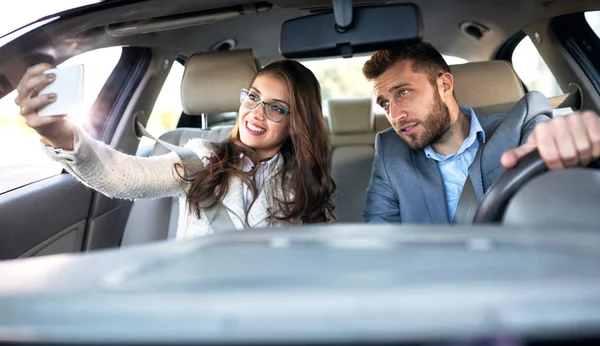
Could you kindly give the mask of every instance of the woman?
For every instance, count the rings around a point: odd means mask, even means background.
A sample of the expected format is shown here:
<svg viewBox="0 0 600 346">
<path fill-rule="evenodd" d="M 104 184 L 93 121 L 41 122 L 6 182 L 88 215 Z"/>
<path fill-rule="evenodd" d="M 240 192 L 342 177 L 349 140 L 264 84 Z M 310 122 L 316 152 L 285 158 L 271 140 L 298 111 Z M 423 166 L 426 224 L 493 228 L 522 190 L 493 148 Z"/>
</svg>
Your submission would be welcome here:
<svg viewBox="0 0 600 346">
<path fill-rule="evenodd" d="M 42 64 L 30 68 L 17 87 L 18 95 L 15 101 L 20 107 L 27 124 L 40 134 L 48 155 L 60 162 L 84 184 L 110 197 L 133 199 L 143 197 L 156 198 L 177 196 L 181 198 L 177 239 L 208 234 L 215 231 L 213 222 L 218 214 L 221 226 L 224 217 L 235 228 L 275 226 L 305 223 L 335 222 L 332 212 L 334 208 L 331 199 L 335 186 L 329 172 L 331 148 L 322 112 L 320 87 L 312 72 L 298 62 L 282 59 L 260 69 L 248 89 L 241 90 L 239 117 L 228 139 L 221 143 L 211 143 L 201 139 L 193 139 L 185 147 L 193 151 L 201 160 L 183 163 L 175 153 L 149 158 L 142 158 L 123 154 L 95 140 L 64 117 L 39 117 L 36 110 L 54 101 L 57 95 L 37 95 L 36 90 L 51 82 L 55 76 L 47 77 L 42 73 L 53 66 Z"/>
</svg>

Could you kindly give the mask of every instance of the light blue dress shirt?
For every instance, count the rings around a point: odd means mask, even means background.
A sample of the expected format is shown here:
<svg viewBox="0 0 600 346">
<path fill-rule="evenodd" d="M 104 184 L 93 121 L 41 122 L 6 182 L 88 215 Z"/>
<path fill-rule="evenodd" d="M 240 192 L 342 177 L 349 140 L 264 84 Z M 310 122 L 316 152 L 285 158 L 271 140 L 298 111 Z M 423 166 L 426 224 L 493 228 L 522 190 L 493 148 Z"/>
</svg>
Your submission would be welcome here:
<svg viewBox="0 0 600 346">
<path fill-rule="evenodd" d="M 480 144 L 478 136 L 482 143 L 485 143 L 485 134 L 472 108 L 460 105 L 460 109 L 471 121 L 469 134 L 462 144 L 457 153 L 444 156 L 437 153 L 429 146 L 424 149 L 426 157 L 436 161 L 442 177 L 445 192 L 449 221 L 453 221 L 459 198 L 468 175 L 468 169 L 474 159 Z"/>
</svg>

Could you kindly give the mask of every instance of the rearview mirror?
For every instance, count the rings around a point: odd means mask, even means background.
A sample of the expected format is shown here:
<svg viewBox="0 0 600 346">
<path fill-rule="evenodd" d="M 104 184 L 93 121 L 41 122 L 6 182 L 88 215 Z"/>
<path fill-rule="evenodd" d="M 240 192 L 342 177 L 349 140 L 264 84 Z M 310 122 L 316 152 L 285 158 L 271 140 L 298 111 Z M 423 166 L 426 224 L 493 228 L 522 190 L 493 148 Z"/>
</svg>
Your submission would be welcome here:
<svg viewBox="0 0 600 346">
<path fill-rule="evenodd" d="M 380 49 L 422 41 L 422 22 L 420 10 L 415 4 L 394 4 L 377 6 L 357 7 L 352 9 L 352 20 L 350 26 L 344 30 L 339 29 L 333 12 L 312 15 L 285 21 L 282 25 L 279 50 L 281 55 L 286 58 L 293 59 L 337 56 L 350 57 L 354 54 L 374 51 Z"/>
</svg>

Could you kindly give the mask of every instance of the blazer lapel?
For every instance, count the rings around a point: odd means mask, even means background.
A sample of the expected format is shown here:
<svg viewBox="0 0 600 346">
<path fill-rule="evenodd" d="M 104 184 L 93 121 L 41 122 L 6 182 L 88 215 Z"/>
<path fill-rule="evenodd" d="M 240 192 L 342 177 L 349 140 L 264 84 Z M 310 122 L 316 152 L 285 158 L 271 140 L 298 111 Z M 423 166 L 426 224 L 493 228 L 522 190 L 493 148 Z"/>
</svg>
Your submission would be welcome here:
<svg viewBox="0 0 600 346">
<path fill-rule="evenodd" d="M 476 192 L 479 202 L 490 184 L 489 173 L 502 167 L 500 161 L 500 155 L 502 154 L 504 146 L 502 142 L 504 141 L 503 134 L 504 120 L 506 117 L 504 113 L 495 115 L 477 116 L 481 126 L 485 133 L 486 140 L 480 153 L 475 158 L 473 163 L 469 168 L 469 175 L 477 175 L 473 170 L 478 169 L 482 185 L 481 196 Z"/>
<path fill-rule="evenodd" d="M 475 157 L 468 169 L 468 174 L 471 180 L 477 200 L 479 201 L 483 200 L 484 190 L 482 178 L 482 166 L 481 162 L 482 152 L 485 148 L 484 143 L 479 143 L 481 150 L 478 149 Z"/>
<path fill-rule="evenodd" d="M 435 160 L 431 159 L 427 159 L 423 150 L 417 151 L 411 150 L 415 169 L 424 198 L 430 214 L 431 221 L 435 223 L 448 223 L 449 215 L 448 217 L 447 204 L 442 179 L 439 169 Z"/>
<path fill-rule="evenodd" d="M 505 115 L 478 117 L 482 126 L 486 132 L 486 143 L 482 153 L 482 158 L 479 158 L 479 170 L 484 176 L 484 191 L 488 189 L 493 182 L 497 181 L 500 176 L 505 170 L 500 161 L 502 154 L 506 151 L 515 148 L 521 144 L 522 130 L 528 122 L 538 115 L 545 115 L 552 118 L 552 108 L 547 98 L 542 94 L 536 91 L 531 91 L 515 104 L 511 110 Z M 481 198 L 477 192 L 477 197 L 481 202 Z M 495 131 L 491 132 L 495 127 Z"/>
<path fill-rule="evenodd" d="M 238 228 L 244 228 L 245 224 L 244 195 L 243 197 L 243 183 L 241 179 L 235 176 L 230 179 L 228 186 L 228 192 L 223 199 L 222 204 L 227 210 L 234 224 Z"/>
<path fill-rule="evenodd" d="M 517 132 L 509 130 L 511 126 L 506 126 L 505 121 L 502 121 L 491 137 L 485 136 L 490 139 L 487 140 L 482 153 L 482 157 L 480 165 L 480 171 L 486 180 L 484 183 L 484 191 L 486 191 L 491 185 L 505 170 L 501 163 L 501 157 L 504 152 L 509 149 L 517 146 L 515 140 L 519 135 Z M 479 201 L 481 201 L 481 197 L 477 195 Z"/>
<path fill-rule="evenodd" d="M 250 209 L 248 213 L 248 225 L 253 228 L 258 226 L 262 222 L 270 217 L 269 210 L 269 201 L 271 198 L 272 193 L 267 190 L 271 190 L 269 186 L 265 186 L 262 191 L 258 195 L 256 200 Z"/>
</svg>

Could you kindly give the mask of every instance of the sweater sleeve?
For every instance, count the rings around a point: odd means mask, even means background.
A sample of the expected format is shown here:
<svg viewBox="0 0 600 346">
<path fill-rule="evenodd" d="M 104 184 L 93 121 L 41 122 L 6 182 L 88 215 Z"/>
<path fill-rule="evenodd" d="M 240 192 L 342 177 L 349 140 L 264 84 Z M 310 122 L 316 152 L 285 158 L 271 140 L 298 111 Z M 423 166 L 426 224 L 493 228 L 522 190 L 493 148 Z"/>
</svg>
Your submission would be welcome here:
<svg viewBox="0 0 600 346">
<path fill-rule="evenodd" d="M 153 157 L 139 157 L 122 153 L 93 138 L 76 126 L 73 130 L 75 135 L 74 149 L 70 151 L 44 146 L 44 151 L 54 160 L 61 163 L 65 168 L 69 172 L 85 185 L 109 197 L 126 199 L 147 198 L 158 198 L 182 195 L 185 191 L 185 182 L 176 171 L 175 164 L 181 162 L 180 158 L 174 153 Z M 193 139 L 185 147 L 194 151 L 200 159 L 210 156 L 210 143 L 200 139 Z M 202 165 L 203 161 L 189 164 Z"/>
</svg>

